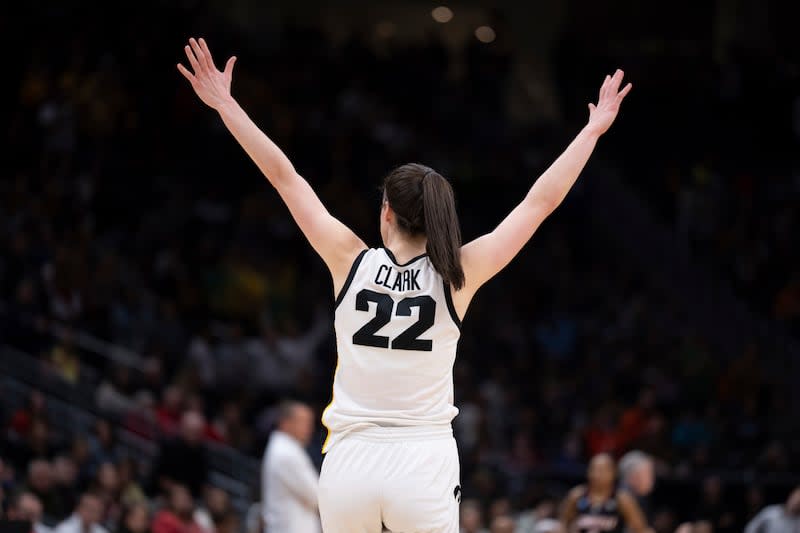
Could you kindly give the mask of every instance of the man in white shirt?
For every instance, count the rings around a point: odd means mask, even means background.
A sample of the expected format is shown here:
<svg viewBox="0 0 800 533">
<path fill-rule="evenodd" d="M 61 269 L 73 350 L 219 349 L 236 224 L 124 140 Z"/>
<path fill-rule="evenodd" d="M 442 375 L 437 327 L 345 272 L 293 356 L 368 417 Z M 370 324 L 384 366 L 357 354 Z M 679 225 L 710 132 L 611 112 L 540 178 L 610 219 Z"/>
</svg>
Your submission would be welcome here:
<svg viewBox="0 0 800 533">
<path fill-rule="evenodd" d="M 62 522 L 54 529 L 54 533 L 109 533 L 100 524 L 103 512 L 103 503 L 97 495 L 90 493 L 84 493 L 81 497 L 78 505 L 75 511 L 69 518 Z"/>
<path fill-rule="evenodd" d="M 785 504 L 767 506 L 746 525 L 745 533 L 796 533 L 800 532 L 800 486 L 797 486 L 790 494 Z"/>
<path fill-rule="evenodd" d="M 271 533 L 316 533 L 321 531 L 317 506 L 318 472 L 305 450 L 311 439 L 314 427 L 314 413 L 308 406 L 298 402 L 283 402 L 278 406 L 277 421 L 277 429 L 272 432 L 265 451 L 262 469 L 262 511 L 266 532 Z"/>
</svg>

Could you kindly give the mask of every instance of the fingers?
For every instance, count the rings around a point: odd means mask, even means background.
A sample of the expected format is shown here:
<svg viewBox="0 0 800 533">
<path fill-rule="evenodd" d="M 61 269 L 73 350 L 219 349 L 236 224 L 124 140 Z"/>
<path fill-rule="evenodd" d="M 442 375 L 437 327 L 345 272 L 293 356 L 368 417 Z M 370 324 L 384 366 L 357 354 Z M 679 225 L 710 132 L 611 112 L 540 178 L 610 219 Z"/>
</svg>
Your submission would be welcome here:
<svg viewBox="0 0 800 533">
<path fill-rule="evenodd" d="M 605 97 L 607 93 L 608 86 L 610 82 L 610 76 L 608 75 L 607 74 L 602 85 L 600 89 L 598 103 L 604 100 Z"/>
<path fill-rule="evenodd" d="M 224 73 L 229 79 L 232 75 L 233 68 L 236 61 L 236 56 L 232 56 L 227 62 L 225 67 L 224 69 Z"/>
<path fill-rule="evenodd" d="M 180 63 L 178 63 L 177 66 L 178 71 L 191 83 L 194 84 L 196 80 L 195 76 L 187 69 Z"/>
<path fill-rule="evenodd" d="M 207 57 L 200 46 L 196 39 L 190 38 L 189 42 L 194 53 L 201 68 L 207 71 L 211 71 L 212 67 L 209 64 Z"/>
<path fill-rule="evenodd" d="M 599 105 L 606 100 L 611 99 L 620 102 L 631 89 L 632 85 L 629 83 L 620 92 L 619 89 L 624 77 L 624 73 L 621 69 L 617 69 L 613 75 L 614 76 L 608 75 L 606 76 L 600 90 L 598 104 Z"/>
<path fill-rule="evenodd" d="M 620 86 L 623 78 L 624 77 L 624 73 L 621 69 L 617 69 L 610 81 L 609 89 L 609 93 L 614 96 L 617 95 Z"/>
<path fill-rule="evenodd" d="M 628 83 L 619 93 L 616 98 L 617 102 L 621 102 L 624 98 L 630 91 L 632 88 L 632 84 Z"/>
<path fill-rule="evenodd" d="M 192 49 L 188 44 L 184 48 L 186 54 L 193 71 L 196 75 L 200 73 L 201 68 L 199 63 Z"/>
<path fill-rule="evenodd" d="M 211 53 L 206 42 L 203 38 L 199 38 L 199 43 L 200 47 L 203 52 L 208 68 L 216 70 Z"/>
<path fill-rule="evenodd" d="M 588 105 L 590 113 L 590 114 L 594 112 L 596 108 L 596 107 L 593 103 L 589 103 Z"/>
</svg>

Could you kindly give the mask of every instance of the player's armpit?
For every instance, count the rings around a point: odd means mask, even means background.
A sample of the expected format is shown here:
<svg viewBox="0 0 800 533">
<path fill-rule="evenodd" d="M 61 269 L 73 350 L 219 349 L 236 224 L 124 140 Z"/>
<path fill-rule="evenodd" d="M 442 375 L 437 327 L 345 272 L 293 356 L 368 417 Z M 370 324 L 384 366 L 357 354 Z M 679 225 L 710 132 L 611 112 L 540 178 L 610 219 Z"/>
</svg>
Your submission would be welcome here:
<svg viewBox="0 0 800 533">
<path fill-rule="evenodd" d="M 458 315 L 462 318 L 472 298 L 481 286 L 507 266 L 529 240 L 552 210 L 549 206 L 526 198 L 492 231 L 462 246 L 461 251 L 461 260 L 465 275 L 465 285 L 463 289 L 453 293 L 453 301 Z"/>
<path fill-rule="evenodd" d="M 356 257 L 367 245 L 348 227 L 330 214 L 308 182 L 298 174 L 294 174 L 274 185 L 287 206 L 293 218 L 311 245 L 327 265 L 334 280 L 334 293 L 338 293 L 342 286 Z"/>
</svg>

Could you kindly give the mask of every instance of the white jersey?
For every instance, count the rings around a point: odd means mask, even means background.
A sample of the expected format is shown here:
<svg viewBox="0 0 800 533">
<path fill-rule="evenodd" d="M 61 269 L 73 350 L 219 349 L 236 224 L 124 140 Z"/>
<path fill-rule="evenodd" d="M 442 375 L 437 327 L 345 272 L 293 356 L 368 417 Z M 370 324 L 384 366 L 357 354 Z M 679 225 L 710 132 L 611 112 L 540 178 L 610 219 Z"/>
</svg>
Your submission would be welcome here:
<svg viewBox="0 0 800 533">
<path fill-rule="evenodd" d="M 460 323 L 453 306 L 450 291 L 425 254 L 400 265 L 387 248 L 364 250 L 355 261 L 336 301 L 335 321 L 338 361 L 334 379 L 332 400 L 321 418 L 329 433 L 322 452 L 327 452 L 336 441 L 350 431 L 378 426 L 396 427 L 449 425 L 459 411 L 454 405 L 452 372 L 460 333 Z"/>
</svg>

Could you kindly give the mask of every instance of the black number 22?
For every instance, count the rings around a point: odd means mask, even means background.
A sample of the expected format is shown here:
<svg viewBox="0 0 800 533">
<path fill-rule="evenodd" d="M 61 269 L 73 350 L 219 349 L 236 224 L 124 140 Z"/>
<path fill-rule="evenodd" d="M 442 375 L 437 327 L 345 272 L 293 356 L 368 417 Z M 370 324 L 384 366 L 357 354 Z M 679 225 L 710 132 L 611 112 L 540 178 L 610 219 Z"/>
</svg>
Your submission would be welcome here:
<svg viewBox="0 0 800 533">
<path fill-rule="evenodd" d="M 432 351 L 432 340 L 426 340 L 417 338 L 434 325 L 436 301 L 428 295 L 405 298 L 398 303 L 395 316 L 411 316 L 411 308 L 417 307 L 419 312 L 417 321 L 391 341 L 391 349 L 422 351 Z M 353 335 L 353 344 L 383 348 L 390 348 L 390 339 L 386 336 L 375 335 L 376 332 L 390 322 L 395 301 L 388 295 L 363 288 L 356 296 L 356 310 L 363 311 L 369 311 L 369 301 L 377 304 L 375 317 L 368 322 Z"/>
</svg>

